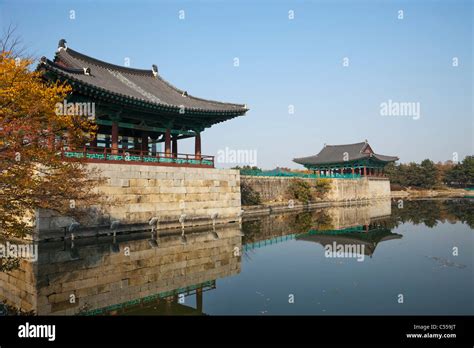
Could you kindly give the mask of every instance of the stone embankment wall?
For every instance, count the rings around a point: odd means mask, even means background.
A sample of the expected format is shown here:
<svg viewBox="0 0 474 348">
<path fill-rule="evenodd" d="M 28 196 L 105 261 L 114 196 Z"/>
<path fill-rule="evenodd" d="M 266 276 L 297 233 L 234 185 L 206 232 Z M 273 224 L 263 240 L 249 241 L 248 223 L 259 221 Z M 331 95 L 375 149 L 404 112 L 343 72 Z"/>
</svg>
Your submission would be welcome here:
<svg viewBox="0 0 474 348">
<path fill-rule="evenodd" d="M 159 217 L 158 228 L 168 228 L 181 227 L 179 220 L 180 216 L 185 215 L 185 226 L 193 226 L 213 223 L 210 217 L 215 216 L 215 223 L 224 223 L 232 221 L 238 221 L 241 209 L 240 194 L 240 175 L 237 170 L 225 169 L 156 166 L 116 164 L 87 164 L 91 169 L 95 168 L 100 171 L 100 176 L 104 179 L 103 183 L 98 184 L 95 191 L 101 195 L 101 200 L 96 205 L 88 207 L 88 217 L 87 222 L 81 224 L 81 228 L 97 228 L 91 234 L 100 233 L 101 229 L 110 233 L 110 224 L 114 221 L 120 221 L 119 230 L 149 229 L 148 220 L 154 217 Z M 36 215 L 36 240 L 61 238 L 64 234 L 64 230 L 73 223 L 71 218 L 59 217 L 47 211 L 38 211 Z"/>
<path fill-rule="evenodd" d="M 328 201 L 333 202 L 357 200 L 369 200 L 390 197 L 390 183 L 388 179 L 380 178 L 363 178 L 359 179 L 329 179 L 331 187 L 324 197 L 320 197 L 319 201 Z M 242 183 L 246 183 L 255 191 L 259 193 L 262 203 L 279 202 L 286 202 L 292 198 L 288 193 L 288 187 L 295 178 L 281 177 L 268 177 L 246 176 L 241 176 Z M 314 188 L 316 179 L 297 179 L 307 181 Z"/>
</svg>

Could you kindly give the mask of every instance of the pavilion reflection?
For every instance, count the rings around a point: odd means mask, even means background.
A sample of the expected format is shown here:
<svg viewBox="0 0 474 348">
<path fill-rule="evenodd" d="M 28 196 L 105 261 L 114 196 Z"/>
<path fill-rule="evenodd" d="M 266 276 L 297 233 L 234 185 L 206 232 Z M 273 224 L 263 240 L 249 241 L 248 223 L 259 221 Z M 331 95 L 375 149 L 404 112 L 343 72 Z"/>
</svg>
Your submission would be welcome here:
<svg viewBox="0 0 474 348">
<path fill-rule="evenodd" d="M 328 245 L 344 245 L 363 246 L 364 255 L 372 256 L 378 244 L 384 241 L 403 238 L 400 234 L 392 233 L 391 200 L 381 200 L 363 204 L 349 205 L 317 209 L 300 213 L 272 215 L 258 219 L 254 218 L 245 221 L 243 228 L 246 236 L 244 240 L 244 251 L 290 240 L 299 240 L 319 243 L 324 247 Z"/>
<path fill-rule="evenodd" d="M 355 246 L 357 250 L 362 250 L 364 255 L 372 257 L 378 244 L 384 241 L 396 239 L 401 239 L 402 235 L 390 232 L 392 230 L 385 228 L 379 228 L 371 226 L 359 226 L 359 228 L 353 228 L 329 231 L 317 231 L 313 230 L 303 235 L 296 236 L 296 239 L 306 241 L 319 243 L 325 248 L 329 246 L 338 245 L 346 245 Z"/>
<path fill-rule="evenodd" d="M 240 273 L 240 253 L 234 252 L 241 249 L 241 233 L 238 225 L 230 225 L 212 232 L 207 229 L 198 229 L 186 232 L 186 243 L 182 242 L 181 233 L 161 232 L 158 238 L 150 239 L 150 234 L 136 234 L 102 238 L 77 239 L 71 246 L 71 242 L 47 242 L 39 244 L 39 257 L 37 262 L 21 261 L 20 268 L 7 273 L 0 272 L 0 301 L 6 301 L 7 305 L 40 315 L 78 315 L 150 314 L 154 315 L 167 314 L 205 314 L 205 306 L 203 302 L 203 293 L 216 288 L 216 279 L 226 277 Z"/>
</svg>

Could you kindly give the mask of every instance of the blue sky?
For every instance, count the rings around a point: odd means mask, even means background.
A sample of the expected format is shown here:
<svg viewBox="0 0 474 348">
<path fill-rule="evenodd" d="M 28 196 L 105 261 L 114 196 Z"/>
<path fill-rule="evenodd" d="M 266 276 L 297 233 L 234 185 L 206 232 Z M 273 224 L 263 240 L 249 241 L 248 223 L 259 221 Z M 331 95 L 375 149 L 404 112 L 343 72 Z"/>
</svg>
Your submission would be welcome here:
<svg viewBox="0 0 474 348">
<path fill-rule="evenodd" d="M 401 162 L 420 161 L 426 158 L 441 161 L 452 159 L 454 152 L 461 158 L 474 153 L 473 78 L 473 1 L 223 1 L 44 1 L 0 0 L 0 28 L 15 24 L 28 49 L 37 56 L 53 57 L 59 39 L 65 38 L 71 48 L 100 59 L 122 65 L 128 56 L 132 67 L 150 69 L 152 64 L 157 64 L 161 75 L 173 84 L 198 97 L 247 104 L 251 109 L 247 115 L 207 129 L 202 135 L 203 153 L 213 155 L 224 149 L 257 151 L 258 165 L 264 168 L 279 166 L 298 167 L 291 158 L 315 154 L 326 144 L 359 142 L 368 139 L 376 153 L 400 156 Z M 388 101 L 420 103 L 420 119 L 404 116 L 381 116 L 380 104 Z M 193 152 L 193 140 L 184 140 L 179 152 Z M 184 10 L 185 20 L 179 20 L 179 10 Z M 234 57 L 239 58 L 240 66 L 234 67 Z M 344 57 L 349 58 L 349 66 L 343 67 Z M 459 66 L 453 67 L 453 57 L 458 58 Z M 294 19 L 288 19 L 290 10 L 294 10 Z M 289 105 L 294 105 L 294 114 L 289 114 Z M 70 10 L 75 11 L 75 19 L 70 19 Z M 399 10 L 403 10 L 403 19 L 398 19 Z"/>
</svg>

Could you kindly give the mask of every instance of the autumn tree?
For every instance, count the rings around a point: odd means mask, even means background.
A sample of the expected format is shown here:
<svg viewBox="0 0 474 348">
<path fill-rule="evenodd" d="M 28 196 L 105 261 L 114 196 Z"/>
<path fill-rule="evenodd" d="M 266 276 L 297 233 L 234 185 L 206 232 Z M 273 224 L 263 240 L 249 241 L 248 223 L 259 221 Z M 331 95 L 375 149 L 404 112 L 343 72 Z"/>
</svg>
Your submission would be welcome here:
<svg viewBox="0 0 474 348">
<path fill-rule="evenodd" d="M 70 115 L 60 115 L 55 112 L 55 105 L 63 101 L 72 90 L 69 86 L 59 83 L 49 83 L 42 79 L 40 71 L 32 71 L 32 61 L 14 56 L 11 52 L 2 51 L 0 55 L 0 237 L 14 236 L 21 237 L 31 232 L 31 225 L 27 218 L 31 217 L 36 209 L 49 209 L 63 215 L 80 218 L 81 212 L 77 205 L 80 202 L 92 200 L 92 182 L 88 180 L 88 171 L 81 161 L 72 162 L 64 161 L 60 155 L 66 139 L 69 146 L 78 147 L 85 145 L 95 131 L 95 126 L 86 117 Z"/>
</svg>

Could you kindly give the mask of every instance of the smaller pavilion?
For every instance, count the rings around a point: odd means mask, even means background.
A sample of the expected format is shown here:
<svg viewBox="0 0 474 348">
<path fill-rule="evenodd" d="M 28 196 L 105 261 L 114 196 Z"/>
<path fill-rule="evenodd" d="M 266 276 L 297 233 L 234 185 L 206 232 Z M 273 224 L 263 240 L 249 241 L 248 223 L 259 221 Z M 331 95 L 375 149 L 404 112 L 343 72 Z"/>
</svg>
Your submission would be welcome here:
<svg viewBox="0 0 474 348">
<path fill-rule="evenodd" d="M 348 178 L 366 176 L 384 176 L 384 168 L 387 164 L 397 161 L 399 158 L 395 156 L 391 156 L 376 154 L 366 140 L 363 142 L 351 144 L 337 145 L 325 145 L 323 149 L 317 154 L 309 157 L 295 158 L 294 162 L 302 165 L 308 169 L 313 171 L 321 177 L 342 178 Z"/>
</svg>

